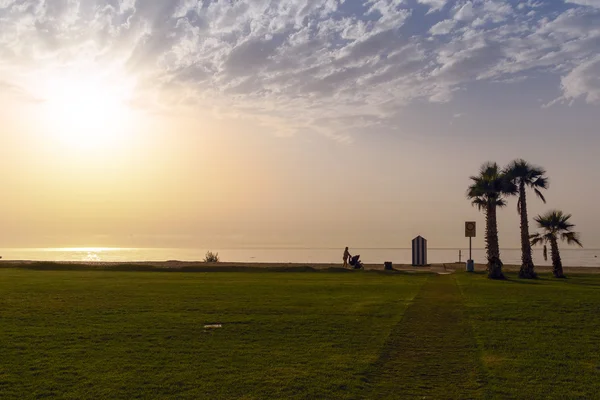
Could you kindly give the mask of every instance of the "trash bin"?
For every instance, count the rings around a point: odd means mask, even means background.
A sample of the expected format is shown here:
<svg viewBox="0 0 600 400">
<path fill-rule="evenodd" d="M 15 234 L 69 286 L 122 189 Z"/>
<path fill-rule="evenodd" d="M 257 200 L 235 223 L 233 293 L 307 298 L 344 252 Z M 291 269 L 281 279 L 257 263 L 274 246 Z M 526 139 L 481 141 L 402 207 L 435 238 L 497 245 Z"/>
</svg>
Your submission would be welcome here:
<svg viewBox="0 0 600 400">
<path fill-rule="evenodd" d="M 474 272 L 474 261 L 470 259 L 471 260 L 467 260 L 466 267 L 466 271 L 469 272 Z"/>
<path fill-rule="evenodd" d="M 392 263 L 391 261 L 385 261 L 384 264 L 384 270 L 393 270 Z"/>
</svg>

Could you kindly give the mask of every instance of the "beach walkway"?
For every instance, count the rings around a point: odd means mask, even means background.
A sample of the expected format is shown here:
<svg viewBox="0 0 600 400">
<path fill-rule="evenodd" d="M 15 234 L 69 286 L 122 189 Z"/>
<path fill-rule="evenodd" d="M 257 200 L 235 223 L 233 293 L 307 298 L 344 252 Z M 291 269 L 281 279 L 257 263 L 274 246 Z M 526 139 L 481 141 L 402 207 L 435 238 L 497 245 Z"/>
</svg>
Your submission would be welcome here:
<svg viewBox="0 0 600 400">
<path fill-rule="evenodd" d="M 482 380 L 484 376 L 475 340 L 467 317 L 465 313 L 461 294 L 457 286 L 453 275 L 432 275 L 427 281 L 407 309 L 402 319 L 392 331 L 379 359 L 366 375 L 368 386 L 364 398 L 392 399 L 416 397 L 421 398 L 453 398 L 474 399 L 483 397 Z"/>
</svg>

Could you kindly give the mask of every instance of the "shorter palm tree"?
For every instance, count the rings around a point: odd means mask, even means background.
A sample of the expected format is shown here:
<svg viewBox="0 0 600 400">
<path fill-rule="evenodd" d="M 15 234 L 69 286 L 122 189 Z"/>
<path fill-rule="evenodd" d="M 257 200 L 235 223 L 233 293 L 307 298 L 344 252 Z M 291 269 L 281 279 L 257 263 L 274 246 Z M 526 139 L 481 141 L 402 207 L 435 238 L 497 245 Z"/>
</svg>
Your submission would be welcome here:
<svg viewBox="0 0 600 400">
<path fill-rule="evenodd" d="M 531 244 L 535 245 L 543 243 L 549 243 L 551 252 L 554 278 L 565 278 L 563 271 L 562 263 L 558 247 L 558 239 L 565 241 L 569 244 L 576 244 L 583 247 L 580 241 L 579 234 L 570 230 L 576 225 L 570 223 L 571 214 L 565 214 L 559 210 L 552 210 L 543 215 L 539 215 L 534 218 L 538 226 L 544 232 L 534 234 L 530 236 Z"/>
</svg>

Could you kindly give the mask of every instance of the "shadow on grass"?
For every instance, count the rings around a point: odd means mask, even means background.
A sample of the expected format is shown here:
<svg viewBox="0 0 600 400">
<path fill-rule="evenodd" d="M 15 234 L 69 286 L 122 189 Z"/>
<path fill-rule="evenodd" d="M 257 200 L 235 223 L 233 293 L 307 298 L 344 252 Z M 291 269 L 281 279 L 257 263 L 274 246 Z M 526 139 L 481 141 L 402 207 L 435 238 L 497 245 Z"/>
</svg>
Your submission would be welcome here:
<svg viewBox="0 0 600 400">
<path fill-rule="evenodd" d="M 510 284 L 527 285 L 542 285 L 552 283 L 560 283 L 562 282 L 569 285 L 577 286 L 600 287 L 600 283 L 597 279 L 599 275 L 595 274 L 576 274 L 576 276 L 567 276 L 564 278 L 554 278 L 551 273 L 544 273 L 538 274 L 537 278 L 533 279 L 527 279 L 519 278 L 517 273 L 511 272 L 513 273 L 505 273 L 505 279 L 495 280 L 489 280 L 492 281 L 505 282 Z M 459 274 L 467 274 L 482 279 L 487 279 L 487 271 L 480 271 L 470 272 L 460 271 Z"/>
<path fill-rule="evenodd" d="M 555 279 L 557 278 L 550 279 L 553 281 L 559 282 L 563 282 L 570 285 L 577 286 L 585 286 L 598 287 L 600 286 L 600 282 L 597 281 L 597 276 L 587 275 L 584 275 L 576 277 L 579 278 L 584 278 L 592 279 L 596 278 L 596 282 L 582 281 L 578 279 L 573 279 L 568 276 L 562 279 Z"/>
<path fill-rule="evenodd" d="M 462 273 L 469 275 L 483 276 L 487 276 L 487 272 L 485 271 L 476 271 L 472 272 L 460 271 Z"/>
<path fill-rule="evenodd" d="M 506 282 L 514 284 L 533 285 L 539 285 L 540 283 L 540 279 L 539 278 L 531 279 L 526 279 L 520 278 L 517 276 L 511 277 L 513 276 L 505 276 L 507 277 L 503 280 Z"/>
<path fill-rule="evenodd" d="M 504 282 L 515 284 L 536 285 L 545 279 L 540 277 L 533 279 L 525 279 L 519 278 L 517 274 L 505 273 L 503 279 L 489 279 L 489 281 Z M 482 279 L 487 279 L 487 271 L 478 271 L 470 272 L 462 271 L 459 273 L 463 273 L 469 275 L 475 276 Z"/>
<path fill-rule="evenodd" d="M 547 274 L 539 275 L 534 279 L 524 279 L 516 277 L 507 279 L 507 281 L 514 283 L 525 284 L 534 284 L 554 283 L 563 282 L 567 284 L 578 286 L 600 286 L 600 282 L 596 281 L 592 282 L 586 281 L 581 281 L 581 278 L 589 278 L 593 279 L 597 277 L 593 275 L 577 275 L 577 279 L 573 279 L 573 277 L 567 276 L 560 278 L 556 278 L 549 273 Z"/>
</svg>

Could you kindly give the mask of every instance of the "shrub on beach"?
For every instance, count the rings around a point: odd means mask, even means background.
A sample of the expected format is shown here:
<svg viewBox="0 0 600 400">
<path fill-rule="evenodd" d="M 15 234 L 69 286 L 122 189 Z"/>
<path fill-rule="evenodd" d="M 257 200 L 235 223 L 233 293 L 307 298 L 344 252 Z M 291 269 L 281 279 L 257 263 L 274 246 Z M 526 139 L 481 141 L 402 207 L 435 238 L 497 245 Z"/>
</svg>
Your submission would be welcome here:
<svg viewBox="0 0 600 400">
<path fill-rule="evenodd" d="M 220 261 L 218 253 L 214 253 L 210 251 L 207 251 L 206 256 L 205 254 L 204 262 L 211 263 L 216 263 Z"/>
</svg>

